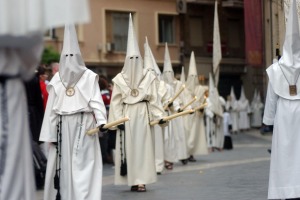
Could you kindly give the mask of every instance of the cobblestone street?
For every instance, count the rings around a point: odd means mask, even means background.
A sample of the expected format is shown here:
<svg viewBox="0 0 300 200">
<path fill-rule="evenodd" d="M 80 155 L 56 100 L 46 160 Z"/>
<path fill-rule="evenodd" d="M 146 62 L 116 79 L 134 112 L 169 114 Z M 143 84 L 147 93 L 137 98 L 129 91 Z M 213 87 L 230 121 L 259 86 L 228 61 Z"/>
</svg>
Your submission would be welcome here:
<svg viewBox="0 0 300 200">
<path fill-rule="evenodd" d="M 260 200 L 267 199 L 267 192 L 269 169 L 270 156 L 267 150 L 271 147 L 271 135 L 262 136 L 258 130 L 253 130 L 232 136 L 233 139 L 234 149 L 230 151 L 213 152 L 206 156 L 196 156 L 197 162 L 184 166 L 180 163 L 175 164 L 173 171 L 165 171 L 162 175 L 158 176 L 158 180 L 155 184 L 147 185 L 147 193 L 142 193 L 130 192 L 128 186 L 117 186 L 113 185 L 113 175 L 114 171 L 111 165 L 104 165 L 102 199 L 105 200 L 164 200 L 168 199 L 177 200 L 244 200 Z M 38 200 L 42 199 L 43 191 L 37 191 Z"/>
</svg>

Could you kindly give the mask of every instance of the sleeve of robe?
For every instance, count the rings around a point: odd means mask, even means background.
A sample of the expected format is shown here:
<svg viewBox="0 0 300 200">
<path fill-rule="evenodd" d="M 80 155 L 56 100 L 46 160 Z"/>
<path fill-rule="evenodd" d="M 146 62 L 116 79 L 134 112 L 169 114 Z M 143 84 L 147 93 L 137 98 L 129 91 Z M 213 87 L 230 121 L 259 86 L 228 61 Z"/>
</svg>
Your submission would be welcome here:
<svg viewBox="0 0 300 200">
<path fill-rule="evenodd" d="M 164 112 L 162 104 L 160 101 L 160 97 L 159 99 L 158 94 L 157 88 L 155 82 L 154 82 L 150 85 L 151 95 L 149 102 L 150 107 L 149 112 L 150 112 L 153 119 L 150 120 L 155 120 L 162 119 L 164 115 Z"/>
<path fill-rule="evenodd" d="M 99 86 L 98 81 L 98 75 L 97 78 L 95 80 L 93 87 L 94 88 L 93 95 L 89 103 L 89 104 L 93 111 L 97 122 L 96 126 L 98 127 L 99 126 L 107 123 L 106 114 L 106 110 L 102 97 Z"/>
<path fill-rule="evenodd" d="M 205 110 L 205 112 L 206 116 L 207 116 L 212 119 L 214 116 L 214 114 L 211 109 L 212 105 L 210 101 L 209 100 L 208 98 L 207 101 L 208 104 Z"/>
<path fill-rule="evenodd" d="M 278 97 L 278 96 L 274 91 L 270 82 L 269 81 L 268 87 L 266 101 L 265 109 L 263 119 L 263 123 L 267 125 L 273 125 L 276 112 Z"/>
<path fill-rule="evenodd" d="M 50 142 L 57 142 L 57 134 L 56 130 L 57 120 L 57 116 L 52 108 L 53 108 L 53 106 L 56 94 L 55 93 L 53 86 L 49 85 L 48 88 L 48 92 L 49 94 L 46 108 L 42 125 L 39 141 Z"/>
<path fill-rule="evenodd" d="M 247 112 L 248 114 L 252 113 L 252 110 L 248 102 L 247 107 Z"/>
<path fill-rule="evenodd" d="M 168 87 L 166 83 L 162 81 L 160 81 L 159 94 L 161 94 L 161 97 L 162 105 L 165 106 L 167 105 L 169 100 L 172 98 L 170 94 L 170 92 L 167 87 Z"/>
<path fill-rule="evenodd" d="M 126 116 L 123 116 L 123 109 L 122 94 L 120 89 L 118 85 L 116 84 L 114 84 L 112 94 L 110 105 L 109 114 L 109 120 L 107 121 L 112 122 Z"/>
</svg>

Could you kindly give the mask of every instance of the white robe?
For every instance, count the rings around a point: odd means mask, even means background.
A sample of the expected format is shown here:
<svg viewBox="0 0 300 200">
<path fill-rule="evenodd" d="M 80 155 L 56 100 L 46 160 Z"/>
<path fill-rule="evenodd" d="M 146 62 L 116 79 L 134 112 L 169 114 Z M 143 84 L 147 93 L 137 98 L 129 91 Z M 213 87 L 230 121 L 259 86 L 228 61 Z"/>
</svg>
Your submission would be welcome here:
<svg viewBox="0 0 300 200">
<path fill-rule="evenodd" d="M 224 145 L 224 126 L 223 117 L 217 116 L 216 131 L 215 140 L 213 141 L 216 143 L 212 145 L 217 148 L 222 149 Z"/>
<path fill-rule="evenodd" d="M 18 41 L 29 42 L 30 45 L 25 47 L 21 45 L 15 44 L 17 46 L 3 48 L 1 44 L 5 43 L 6 38 L 1 35 L 0 37 L 0 75 L 17 76 L 17 77 L 6 81 L 5 88 L 5 95 L 4 92 L 3 86 L 0 82 L 0 147 L 2 148 L 0 152 L 0 160 L 2 171 L 0 177 L 1 181 L 0 186 L 0 200 L 32 200 L 36 199 L 32 157 L 31 140 L 31 136 L 29 131 L 28 118 L 28 111 L 27 107 L 25 89 L 23 84 L 23 80 L 29 80 L 33 75 L 40 58 L 43 47 L 42 34 L 41 34 L 31 38 L 36 42 L 31 43 L 29 39 L 30 38 L 22 37 L 17 38 Z M 6 105 L 3 101 L 6 95 L 7 100 Z M 4 116 L 6 112 L 8 114 L 7 118 Z M 6 120 L 9 120 L 4 124 L 2 122 Z M 6 106 L 4 111 L 2 105 Z M 7 131 L 2 131 L 4 127 Z"/>
<path fill-rule="evenodd" d="M 238 119 L 239 125 L 239 129 L 242 130 L 249 129 L 250 127 L 250 120 L 249 115 L 251 112 L 250 106 L 249 105 L 249 101 L 247 100 L 243 101 L 240 101 L 238 102 L 239 106 L 238 105 L 239 111 L 239 121 Z"/>
<path fill-rule="evenodd" d="M 188 118 L 187 122 L 189 123 L 188 128 L 189 126 L 187 137 L 187 146 L 189 155 L 204 155 L 208 154 L 208 151 L 206 137 L 204 121 L 204 113 L 200 113 L 199 109 L 198 111 L 197 111 L 193 114 L 184 117 Z M 195 89 L 195 94 L 198 98 L 196 102 L 192 104 L 194 109 L 195 108 L 201 105 L 204 100 L 204 94 L 205 90 L 202 86 L 198 85 Z"/>
<path fill-rule="evenodd" d="M 238 107 L 238 103 L 235 99 L 235 101 L 227 101 L 226 106 L 226 111 L 227 109 L 230 113 L 230 116 L 232 120 L 232 131 L 234 132 L 238 132 L 239 130 L 239 116 Z"/>
<path fill-rule="evenodd" d="M 110 107 L 109 122 L 114 121 L 127 115 L 131 120 L 125 123 L 125 148 L 123 147 L 123 151 L 126 150 L 127 168 L 127 176 L 120 176 L 121 157 L 120 144 L 120 136 L 122 133 L 122 139 L 124 133 L 119 130 L 117 132 L 116 147 L 115 170 L 115 185 L 122 185 L 126 184 L 129 186 L 141 184 L 147 184 L 154 183 L 157 178 L 156 174 L 153 138 L 149 123 L 151 120 L 160 119 L 162 118 L 164 114 L 157 95 L 157 86 L 154 80 L 155 76 L 151 73 L 147 73 L 137 89 L 139 90 L 139 95 L 136 97 L 131 96 L 130 93 L 131 89 L 127 85 L 122 76 L 119 74 L 113 79 L 114 85 Z M 122 143 L 124 146 L 124 138 Z M 148 102 L 141 102 L 145 100 Z"/>
<path fill-rule="evenodd" d="M 98 82 L 98 75 L 87 69 L 75 87 L 75 95 L 71 97 L 65 96 L 65 89 L 62 85 L 58 73 L 54 76 L 48 86 L 49 95 L 41 132 L 40 141 L 51 142 L 57 142 L 57 130 L 56 126 L 61 115 L 62 121 L 61 164 L 60 191 L 62 200 L 86 200 L 101 199 L 102 183 L 101 185 L 102 175 L 102 160 L 98 134 L 90 136 L 85 134 L 86 131 L 102 124 L 106 124 L 106 110 L 102 99 Z M 49 151 L 44 192 L 44 200 L 54 200 L 57 192 L 54 188 L 54 178 L 56 167 L 57 157 L 55 145 L 51 144 Z"/>
<path fill-rule="evenodd" d="M 267 125 L 274 125 L 272 141 L 272 147 L 269 182 L 268 199 L 283 199 L 300 197 L 300 161 L 299 157 L 300 147 L 299 143 L 300 139 L 300 131 L 298 123 L 300 120 L 300 100 L 290 100 L 280 97 L 274 91 L 270 82 L 269 83 L 268 90 L 266 99 L 266 103 L 263 120 L 263 123 Z"/>
<path fill-rule="evenodd" d="M 186 133 L 185 133 L 183 117 L 177 117 L 169 122 L 169 126 L 165 129 L 165 160 L 171 162 L 176 162 L 179 160 L 188 159 L 187 144 Z M 168 110 L 169 115 L 177 113 L 177 110 L 181 107 L 186 104 L 186 96 L 184 96 L 182 92 L 173 103 L 173 107 L 172 107 Z M 177 80 L 174 80 L 173 85 L 173 92 L 172 97 L 179 91 L 182 86 L 181 82 Z"/>
<path fill-rule="evenodd" d="M 252 109 L 251 124 L 252 127 L 261 127 L 262 123 L 262 118 L 263 104 L 260 102 L 256 102 L 252 105 Z"/>
<path fill-rule="evenodd" d="M 213 120 L 214 114 L 211 110 L 210 107 L 212 106 L 210 100 L 209 102 L 209 98 L 207 98 L 206 101 L 208 105 L 207 106 L 205 109 L 206 123 L 206 133 L 207 147 L 210 148 L 216 143 L 215 139 L 216 125 Z"/>
<path fill-rule="evenodd" d="M 232 125 L 232 122 L 230 114 L 228 112 L 224 112 L 223 115 L 223 132 L 224 136 L 230 136 L 229 127 L 229 125 Z"/>
<path fill-rule="evenodd" d="M 164 131 L 165 127 L 161 127 L 160 125 L 155 125 L 153 128 L 155 139 L 155 156 L 156 172 L 162 172 L 164 168 Z M 159 81 L 158 92 L 159 97 L 161 102 L 164 107 L 165 105 L 171 97 L 170 92 L 170 86 L 168 85 L 163 81 Z"/>
</svg>

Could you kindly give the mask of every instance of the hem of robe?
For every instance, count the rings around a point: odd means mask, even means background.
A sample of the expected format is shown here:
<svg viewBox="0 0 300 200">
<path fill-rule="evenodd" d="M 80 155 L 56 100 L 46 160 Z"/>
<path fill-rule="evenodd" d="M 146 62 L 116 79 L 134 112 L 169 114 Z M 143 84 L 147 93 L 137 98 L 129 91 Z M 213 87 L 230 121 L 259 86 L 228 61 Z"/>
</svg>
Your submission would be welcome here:
<svg viewBox="0 0 300 200">
<path fill-rule="evenodd" d="M 268 193 L 268 199 L 286 199 L 299 198 L 300 196 L 300 184 L 299 186 L 283 187 L 277 187 L 269 188 Z"/>
<path fill-rule="evenodd" d="M 263 123 L 267 125 L 273 125 L 274 123 L 274 119 L 269 118 L 264 116 L 263 119 Z"/>
<path fill-rule="evenodd" d="M 155 165 L 156 166 L 155 169 L 156 167 L 156 172 L 162 172 L 164 169 L 164 160 L 156 159 L 155 162 L 156 162 Z"/>
<path fill-rule="evenodd" d="M 132 184 L 127 181 L 127 178 L 124 178 L 124 181 L 119 181 L 121 180 L 117 181 L 115 179 L 114 184 L 115 185 L 126 185 L 130 186 L 135 185 L 143 184 L 147 185 L 152 184 L 156 182 L 157 182 L 157 178 L 154 179 L 156 180 L 147 181 L 141 182 L 143 181 L 137 181 L 133 183 Z"/>
</svg>

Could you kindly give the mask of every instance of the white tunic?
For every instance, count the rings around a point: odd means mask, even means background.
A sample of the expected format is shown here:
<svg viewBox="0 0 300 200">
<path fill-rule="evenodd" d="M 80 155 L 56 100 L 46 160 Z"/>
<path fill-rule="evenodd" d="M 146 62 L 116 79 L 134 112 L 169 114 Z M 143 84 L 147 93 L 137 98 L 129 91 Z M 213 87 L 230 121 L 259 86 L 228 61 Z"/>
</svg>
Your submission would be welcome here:
<svg viewBox="0 0 300 200">
<path fill-rule="evenodd" d="M 164 168 L 164 131 L 165 127 L 161 127 L 160 125 L 155 125 L 153 128 L 155 139 L 155 156 L 156 172 L 162 172 Z M 170 92 L 168 85 L 163 81 L 159 81 L 158 93 L 159 97 L 160 100 L 163 106 L 166 104 L 171 97 Z"/>
<path fill-rule="evenodd" d="M 165 152 L 166 160 L 170 162 L 177 162 L 178 160 L 182 160 L 188 158 L 187 145 L 186 133 L 184 128 L 184 124 L 183 117 L 177 117 L 169 122 L 168 130 L 166 130 L 165 135 Z M 175 114 L 179 108 L 185 105 L 187 97 L 181 93 L 177 99 L 173 102 L 173 107 L 169 110 L 169 114 Z M 173 85 L 173 97 L 177 91 L 179 91 L 182 86 L 182 82 L 178 81 L 179 80 L 174 80 Z"/>
<path fill-rule="evenodd" d="M 238 119 L 239 125 L 239 129 L 242 130 L 249 129 L 250 127 L 250 120 L 249 115 L 251 112 L 250 106 L 249 105 L 249 101 L 247 100 L 243 101 L 239 101 L 238 103 L 239 113 L 239 121 Z"/>
<path fill-rule="evenodd" d="M 223 117 L 217 116 L 215 117 L 217 117 L 216 128 L 215 141 L 214 139 L 215 143 L 215 144 L 212 145 L 217 148 L 222 149 L 224 145 L 224 128 Z"/>
<path fill-rule="evenodd" d="M 178 157 L 178 150 L 179 152 L 178 146 L 178 142 L 176 141 L 179 141 L 178 133 L 179 132 L 175 130 L 178 128 L 178 125 L 175 123 L 179 121 L 176 118 L 170 121 L 168 126 L 164 128 L 164 154 L 165 160 L 172 163 L 177 162 L 178 162 L 179 158 Z M 173 103 L 172 107 L 171 107 L 167 110 L 167 114 L 170 115 L 176 113 L 176 109 L 177 111 L 180 107 L 179 99 L 177 98 Z M 171 98 L 172 97 L 175 95 L 174 88 L 170 85 L 168 85 Z M 179 131 L 181 129 L 180 125 L 179 127 Z"/>
<path fill-rule="evenodd" d="M 204 155 L 208 154 L 208 151 L 206 137 L 204 122 L 204 113 L 201 113 L 199 110 L 192 114 L 185 117 L 188 119 L 189 124 L 189 128 L 187 136 L 188 136 L 187 144 L 188 150 L 189 155 Z M 202 85 L 198 85 L 195 89 L 195 95 L 197 96 L 198 100 L 193 104 L 193 108 L 195 108 L 201 105 L 204 100 L 204 94 L 205 90 Z"/>
<path fill-rule="evenodd" d="M 262 123 L 262 119 L 263 105 L 261 102 L 254 102 L 251 110 L 252 110 L 251 122 L 251 126 L 254 127 L 261 127 Z"/>
<path fill-rule="evenodd" d="M 110 107 L 109 121 L 114 121 L 127 115 L 131 120 L 125 123 L 125 149 L 123 145 L 122 151 L 126 150 L 127 168 L 127 176 L 121 176 L 120 173 L 121 160 L 120 141 L 120 135 L 124 136 L 124 132 L 117 131 L 115 167 L 115 184 L 119 185 L 121 184 L 133 185 L 154 183 L 157 179 L 155 166 L 154 145 L 153 143 L 154 139 L 150 128 L 149 121 L 157 119 L 161 119 L 164 114 L 157 95 L 157 86 L 154 80 L 155 76 L 148 72 L 138 87 L 139 94 L 136 98 L 130 95 L 131 90 L 126 83 L 120 73 L 113 79 L 114 85 Z M 122 144 L 124 145 L 124 138 Z"/>
<path fill-rule="evenodd" d="M 300 100 L 288 100 L 277 95 L 274 91 L 270 82 L 269 83 L 263 120 L 266 125 L 274 125 L 272 141 L 272 149 L 270 171 L 269 184 L 268 199 L 283 199 L 300 197 L 300 161 L 299 157 L 300 147 L 299 143 L 300 139 L 300 131 L 298 123 L 300 120 Z"/>
<path fill-rule="evenodd" d="M 75 94 L 71 97 L 65 96 L 65 89 L 62 85 L 59 77 L 59 73 L 55 74 L 48 86 L 49 95 L 41 132 L 40 141 L 51 142 L 57 142 L 57 130 L 56 126 L 61 115 L 62 124 L 61 161 L 60 191 L 62 200 L 88 200 L 101 199 L 102 161 L 98 134 L 91 136 L 85 134 L 86 131 L 102 124 L 106 124 L 106 110 L 102 99 L 98 82 L 98 75 L 87 69 L 75 87 Z M 50 147 L 47 166 L 45 185 L 44 200 L 54 200 L 57 193 L 53 183 L 56 167 L 57 158 L 56 147 L 53 143 Z"/>
<path fill-rule="evenodd" d="M 224 136 L 230 136 L 229 127 L 229 125 L 232 125 L 232 121 L 229 113 L 228 112 L 224 112 L 223 115 L 223 129 L 224 133 L 223 131 Z"/>
<path fill-rule="evenodd" d="M 230 100 L 232 101 L 227 101 L 226 106 L 226 110 L 228 110 L 230 114 L 230 116 L 232 120 L 232 131 L 235 132 L 239 131 L 239 117 L 238 106 L 238 102 L 235 100 Z"/>
<path fill-rule="evenodd" d="M 216 140 L 215 133 L 216 129 L 216 125 L 213 119 L 214 118 L 214 114 L 210 108 L 212 105 L 208 97 L 206 100 L 206 101 L 208 105 L 207 106 L 205 109 L 206 123 L 206 133 L 207 147 L 210 148 L 216 143 L 215 138 Z"/>
</svg>

